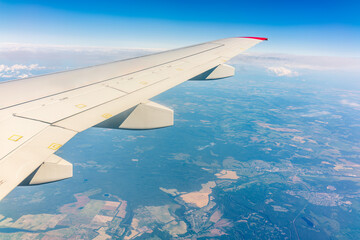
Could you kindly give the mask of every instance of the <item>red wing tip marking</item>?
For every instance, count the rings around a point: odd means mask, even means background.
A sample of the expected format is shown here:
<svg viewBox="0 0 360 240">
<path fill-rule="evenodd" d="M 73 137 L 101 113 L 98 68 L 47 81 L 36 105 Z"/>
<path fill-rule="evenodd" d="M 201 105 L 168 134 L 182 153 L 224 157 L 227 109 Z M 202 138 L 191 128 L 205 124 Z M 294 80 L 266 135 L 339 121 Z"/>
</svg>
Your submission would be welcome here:
<svg viewBox="0 0 360 240">
<path fill-rule="evenodd" d="M 237 37 L 240 38 L 246 38 L 259 40 L 264 41 L 264 40 L 267 41 L 268 39 L 269 38 L 255 37 Z"/>
</svg>

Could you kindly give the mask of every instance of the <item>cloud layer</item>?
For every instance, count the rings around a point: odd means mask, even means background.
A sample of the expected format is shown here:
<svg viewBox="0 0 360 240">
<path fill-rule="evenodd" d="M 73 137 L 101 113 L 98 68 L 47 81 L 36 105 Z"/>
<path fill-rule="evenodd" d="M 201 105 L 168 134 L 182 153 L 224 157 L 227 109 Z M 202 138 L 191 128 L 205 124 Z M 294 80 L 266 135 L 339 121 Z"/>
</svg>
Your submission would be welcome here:
<svg viewBox="0 0 360 240">
<path fill-rule="evenodd" d="M 127 49 L 104 47 L 67 46 L 57 45 L 38 45 L 28 44 L 0 43 L 0 80 L 6 80 L 16 78 L 22 78 L 34 75 L 66 70 L 105 63 L 149 54 L 161 51 L 162 49 Z M 231 64 L 240 64 L 243 66 L 254 66 L 263 69 L 273 76 L 284 77 L 296 77 L 308 72 L 317 71 L 343 71 L 360 73 L 360 58 L 329 57 L 309 56 L 291 55 L 271 53 L 253 53 L 250 52 L 240 55 L 231 60 Z"/>
<path fill-rule="evenodd" d="M 29 64 L 31 65 L 16 64 L 8 66 L 8 65 L 1 64 L 0 67 L 0 77 L 3 78 L 25 78 L 31 76 L 33 71 L 38 70 L 46 69 L 47 68 L 43 66 L 39 66 L 39 64 Z"/>
<path fill-rule="evenodd" d="M 87 47 L 73 46 L 51 45 L 16 44 L 14 43 L 0 43 L 0 72 L 0 80 L 8 80 L 18 78 L 24 78 L 36 75 L 60 71 L 106 63 L 118 60 L 131 58 L 152 53 L 160 50 L 152 49 L 127 49 L 100 47 Z"/>
<path fill-rule="evenodd" d="M 272 53 L 246 53 L 238 56 L 234 58 L 231 62 L 237 64 L 245 64 L 253 66 L 261 67 L 267 69 L 269 73 L 275 74 L 278 76 L 287 76 L 292 77 L 300 75 L 304 72 L 311 71 L 334 71 L 353 72 L 360 73 L 360 58 L 321 56 L 313 56 L 291 55 Z"/>
</svg>

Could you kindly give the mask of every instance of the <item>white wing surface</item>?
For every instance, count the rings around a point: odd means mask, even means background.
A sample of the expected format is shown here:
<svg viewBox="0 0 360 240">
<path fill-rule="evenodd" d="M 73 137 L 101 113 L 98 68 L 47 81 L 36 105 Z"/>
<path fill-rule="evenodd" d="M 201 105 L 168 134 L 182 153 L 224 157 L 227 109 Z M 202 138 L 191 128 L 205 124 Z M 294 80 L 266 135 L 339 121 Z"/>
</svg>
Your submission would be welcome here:
<svg viewBox="0 0 360 240">
<path fill-rule="evenodd" d="M 262 41 L 268 39 L 251 37 L 241 37 L 239 38 L 229 38 L 151 55 L 90 67 L 36 77 L 0 83 L 0 200 L 18 185 L 27 185 L 47 183 L 64 179 L 72 176 L 72 165 L 54 154 L 57 150 L 78 133 L 94 126 L 111 128 L 142 129 L 165 127 L 173 124 L 173 110 L 149 101 L 153 97 L 177 85 L 190 79 L 205 79 L 209 80 L 227 77 L 234 75 L 234 69 L 224 63 L 238 54 Z"/>
</svg>

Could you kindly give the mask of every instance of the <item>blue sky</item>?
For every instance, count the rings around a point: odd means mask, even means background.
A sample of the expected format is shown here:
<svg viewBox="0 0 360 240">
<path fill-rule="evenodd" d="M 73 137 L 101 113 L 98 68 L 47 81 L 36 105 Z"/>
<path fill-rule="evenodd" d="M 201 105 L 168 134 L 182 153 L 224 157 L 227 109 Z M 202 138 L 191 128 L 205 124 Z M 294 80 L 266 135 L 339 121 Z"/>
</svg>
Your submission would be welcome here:
<svg viewBox="0 0 360 240">
<path fill-rule="evenodd" d="M 257 47 L 252 51 L 313 55 L 360 56 L 360 25 L 359 2 L 350 0 L 338 1 L 331 0 L 325 1 L 262 1 L 231 1 L 227 0 L 217 1 L 144 1 L 140 0 L 126 1 L 84 1 L 14 0 L 8 1 L 0 0 L 0 42 L 29 43 L 35 44 L 95 46 L 132 48 L 172 48 L 226 37 L 239 36 L 253 36 L 268 37 L 270 41 Z"/>
</svg>

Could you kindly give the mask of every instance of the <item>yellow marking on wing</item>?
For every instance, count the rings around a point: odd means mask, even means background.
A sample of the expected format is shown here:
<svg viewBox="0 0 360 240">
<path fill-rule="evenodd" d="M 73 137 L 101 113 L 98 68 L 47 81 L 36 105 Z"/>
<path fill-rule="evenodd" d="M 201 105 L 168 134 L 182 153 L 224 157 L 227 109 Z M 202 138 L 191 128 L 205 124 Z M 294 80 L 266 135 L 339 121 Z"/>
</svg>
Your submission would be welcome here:
<svg viewBox="0 0 360 240">
<path fill-rule="evenodd" d="M 78 107 L 77 108 L 81 109 L 86 107 L 86 105 L 84 104 L 78 104 L 74 106 Z"/>
<path fill-rule="evenodd" d="M 16 142 L 20 140 L 23 136 L 17 135 L 13 134 L 15 135 L 13 135 L 7 139 L 15 142 Z"/>
<path fill-rule="evenodd" d="M 140 84 L 145 85 L 147 85 L 149 83 L 145 81 L 141 81 Z"/>
<path fill-rule="evenodd" d="M 101 116 L 107 119 L 112 117 L 114 115 L 108 114 L 110 113 L 106 113 Z"/>
<path fill-rule="evenodd" d="M 52 150 L 57 150 L 63 146 L 61 144 L 53 143 L 48 147 L 48 148 Z"/>
</svg>

